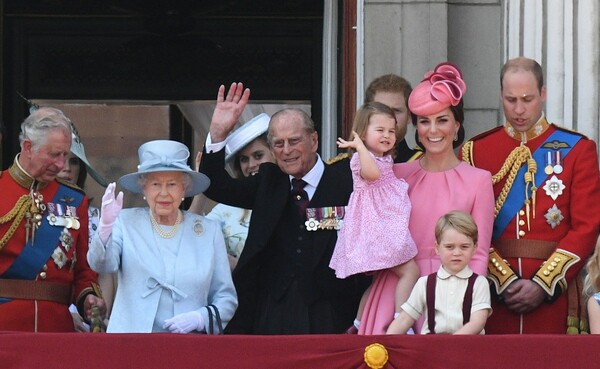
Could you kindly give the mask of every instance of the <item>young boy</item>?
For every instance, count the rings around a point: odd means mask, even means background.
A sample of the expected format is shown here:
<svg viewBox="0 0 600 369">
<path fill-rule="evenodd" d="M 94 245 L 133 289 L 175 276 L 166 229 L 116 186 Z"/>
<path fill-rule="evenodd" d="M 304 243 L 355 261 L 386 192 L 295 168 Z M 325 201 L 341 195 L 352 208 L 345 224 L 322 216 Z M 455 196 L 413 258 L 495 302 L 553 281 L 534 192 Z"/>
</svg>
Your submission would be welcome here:
<svg viewBox="0 0 600 369">
<path fill-rule="evenodd" d="M 460 211 L 452 211 L 441 217 L 436 224 L 435 233 L 436 241 L 435 246 L 436 254 L 440 256 L 442 264 L 437 273 L 419 278 L 409 298 L 402 306 L 402 310 L 390 325 L 386 334 L 405 334 L 421 315 L 425 314 L 425 320 L 420 334 L 482 334 L 487 319 L 491 312 L 489 285 L 485 277 L 473 273 L 468 265 L 476 250 L 478 235 L 477 227 L 470 215 Z"/>
</svg>

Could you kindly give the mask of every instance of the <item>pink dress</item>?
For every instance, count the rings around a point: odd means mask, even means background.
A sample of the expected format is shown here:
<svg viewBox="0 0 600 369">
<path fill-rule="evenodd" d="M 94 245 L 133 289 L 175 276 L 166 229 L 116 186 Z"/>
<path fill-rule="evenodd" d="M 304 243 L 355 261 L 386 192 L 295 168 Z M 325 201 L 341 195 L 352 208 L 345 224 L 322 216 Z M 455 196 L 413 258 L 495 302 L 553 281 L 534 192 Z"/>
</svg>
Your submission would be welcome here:
<svg viewBox="0 0 600 369">
<path fill-rule="evenodd" d="M 478 227 L 478 247 L 469 265 L 474 272 L 482 276 L 487 276 L 488 253 L 490 245 L 494 218 L 494 199 L 491 176 L 488 171 L 472 167 L 464 162 L 449 170 L 440 172 L 428 172 L 421 168 L 419 160 L 394 165 L 394 172 L 400 178 L 404 178 L 409 185 L 409 196 L 413 207 L 411 212 L 409 229 L 417 245 L 418 252 L 415 260 L 420 269 L 420 276 L 428 275 L 438 270 L 441 264 L 440 259 L 435 252 L 435 224 L 441 216 L 452 210 L 461 210 L 470 214 L 474 219 Z M 398 280 L 396 274 L 391 271 L 383 271 L 376 274 L 361 320 L 359 334 L 384 334 L 394 315 L 394 305 L 395 290 Z"/>
<path fill-rule="evenodd" d="M 350 162 L 353 177 L 354 185 L 345 214 L 344 219 L 330 263 L 330 267 L 334 269 L 338 278 L 344 278 L 356 274 L 386 269 L 400 265 L 415 257 L 417 249 L 408 227 L 411 206 L 408 194 L 408 184 L 402 179 L 397 178 L 393 171 L 393 160 L 391 156 L 379 157 L 372 155 L 381 173 L 380 178 L 373 181 L 366 181 L 360 175 L 360 163 L 358 154 L 354 153 Z"/>
</svg>

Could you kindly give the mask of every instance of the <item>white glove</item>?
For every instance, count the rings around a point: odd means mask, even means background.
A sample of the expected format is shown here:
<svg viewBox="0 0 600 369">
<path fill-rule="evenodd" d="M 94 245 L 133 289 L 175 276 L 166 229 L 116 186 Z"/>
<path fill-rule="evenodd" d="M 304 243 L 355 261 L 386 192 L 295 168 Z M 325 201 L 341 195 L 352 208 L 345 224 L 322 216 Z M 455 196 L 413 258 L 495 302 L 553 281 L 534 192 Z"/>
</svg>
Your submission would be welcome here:
<svg viewBox="0 0 600 369">
<path fill-rule="evenodd" d="M 98 233 L 102 242 L 105 243 L 108 239 L 112 231 L 113 226 L 123 204 L 123 193 L 121 190 L 115 198 L 114 190 L 115 191 L 116 184 L 113 182 L 108 185 L 102 198 L 101 213 L 98 229 Z"/>
<path fill-rule="evenodd" d="M 169 329 L 171 333 L 188 333 L 194 330 L 199 331 L 204 330 L 204 321 L 202 316 L 199 312 L 195 311 L 183 313 L 177 315 L 172 318 L 166 320 L 162 328 Z"/>
</svg>

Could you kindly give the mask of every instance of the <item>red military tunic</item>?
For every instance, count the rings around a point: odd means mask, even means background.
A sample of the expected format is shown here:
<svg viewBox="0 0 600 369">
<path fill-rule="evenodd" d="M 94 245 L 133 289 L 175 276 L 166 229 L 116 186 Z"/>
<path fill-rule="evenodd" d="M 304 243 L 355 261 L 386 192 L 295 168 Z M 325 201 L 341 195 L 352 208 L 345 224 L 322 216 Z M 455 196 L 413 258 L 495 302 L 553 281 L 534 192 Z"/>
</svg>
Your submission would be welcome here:
<svg viewBox="0 0 600 369">
<path fill-rule="evenodd" d="M 542 145 L 545 159 L 536 161 L 537 170 L 545 173 L 543 183 L 534 183 L 537 188 L 535 197 L 529 191 L 530 211 L 523 201 L 516 204 L 517 214 L 512 213 L 504 231 L 494 235 L 488 271 L 494 295 L 498 296 L 514 281 L 520 278 L 530 279 L 542 287 L 548 296 L 548 300 L 528 314 L 518 314 L 511 311 L 496 297 L 492 298 L 493 315 L 489 318 L 485 329 L 487 334 L 551 333 L 567 333 L 568 302 L 566 288 L 568 283 L 573 281 L 593 251 L 600 229 L 600 179 L 596 147 L 594 142 L 577 133 L 561 129 L 542 118 L 527 133 L 526 145 L 532 153 Z M 521 136 L 506 123 L 504 127 L 500 127 L 479 135 L 464 145 L 462 152 L 463 160 L 494 174 L 494 188 L 497 212 L 505 195 L 502 191 L 510 175 L 498 174 L 513 150 L 521 144 Z M 565 146 L 563 141 L 548 143 L 547 139 L 558 130 L 579 139 L 564 158 Z M 512 248 L 503 255 L 501 245 L 511 244 Z M 561 165 L 556 171 L 546 169 L 550 165 Z M 545 256 L 539 257 L 544 248 L 549 249 Z M 524 177 L 517 176 L 513 181 L 525 181 Z M 534 185 L 529 182 L 528 190 Z M 535 219 L 533 204 L 535 200 Z M 495 226 L 499 220 L 497 216 Z"/>
<path fill-rule="evenodd" d="M 45 263 L 31 271 L 39 283 L 52 282 L 63 284 L 72 289 L 70 302 L 81 306 L 86 295 L 94 292 L 98 274 L 91 270 L 87 262 L 88 240 L 88 200 L 84 193 L 82 200 L 76 211 L 79 223 L 78 229 L 61 226 L 60 236 L 51 241 L 34 238 L 33 247 L 42 247 L 42 242 L 51 242 L 49 247 L 55 250 Z M 4 299 L 0 288 L 0 331 L 74 332 L 73 320 L 66 304 L 45 300 L 10 298 Z M 0 191 L 2 198 L 0 205 L 0 242 L 0 278 L 7 278 L 7 272 L 24 249 L 26 242 L 26 220 L 24 217 L 9 239 L 7 233 L 14 221 L 4 219 L 23 195 L 29 196 L 33 180 L 15 163 L 10 169 L 0 173 Z M 52 202 L 59 203 L 59 199 L 53 199 L 61 186 L 66 186 L 61 182 L 53 181 L 46 184 L 40 184 L 37 193 L 43 196 L 42 202 L 47 206 Z M 50 210 L 48 209 L 41 215 L 46 218 Z M 66 198 L 63 203 L 68 205 L 70 199 Z M 72 190 L 83 192 L 76 188 Z"/>
</svg>

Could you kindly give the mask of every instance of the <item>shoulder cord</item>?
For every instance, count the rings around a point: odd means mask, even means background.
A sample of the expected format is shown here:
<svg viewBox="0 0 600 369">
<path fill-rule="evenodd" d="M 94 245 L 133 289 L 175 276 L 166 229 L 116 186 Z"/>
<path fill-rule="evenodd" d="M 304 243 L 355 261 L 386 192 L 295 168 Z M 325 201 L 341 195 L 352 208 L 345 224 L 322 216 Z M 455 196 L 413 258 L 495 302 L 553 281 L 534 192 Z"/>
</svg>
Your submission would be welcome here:
<svg viewBox="0 0 600 369">
<path fill-rule="evenodd" d="M 536 194 L 537 188 L 535 184 L 534 177 L 537 170 L 537 165 L 532 156 L 530 149 L 526 146 L 522 144 L 512 151 L 507 158 L 498 172 L 492 176 L 492 182 L 494 186 L 501 181 L 506 176 L 506 181 L 496 201 L 494 213 L 496 217 L 504 204 L 520 168 L 526 161 L 528 166 L 524 175 L 524 179 L 526 184 L 526 197 L 525 204 L 529 214 L 530 203 L 533 208 L 533 218 L 535 218 L 535 212 Z M 472 141 L 468 141 L 462 148 L 462 160 L 474 166 L 473 153 L 473 145 Z M 531 199 L 530 201 L 527 189 L 531 183 Z"/>
<path fill-rule="evenodd" d="M 4 224 L 12 220 L 13 221 L 8 230 L 5 234 L 0 241 L 0 250 L 5 246 L 10 238 L 11 238 L 27 212 L 32 205 L 32 201 L 31 197 L 27 195 L 22 195 L 18 200 L 13 208 L 6 214 L 0 218 L 0 224 Z"/>
</svg>

